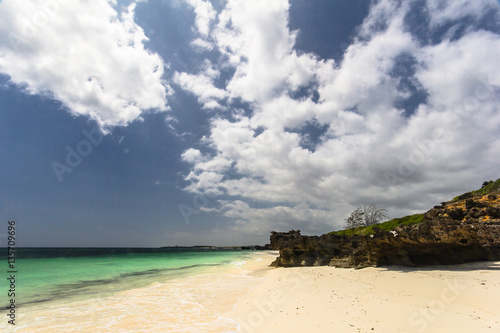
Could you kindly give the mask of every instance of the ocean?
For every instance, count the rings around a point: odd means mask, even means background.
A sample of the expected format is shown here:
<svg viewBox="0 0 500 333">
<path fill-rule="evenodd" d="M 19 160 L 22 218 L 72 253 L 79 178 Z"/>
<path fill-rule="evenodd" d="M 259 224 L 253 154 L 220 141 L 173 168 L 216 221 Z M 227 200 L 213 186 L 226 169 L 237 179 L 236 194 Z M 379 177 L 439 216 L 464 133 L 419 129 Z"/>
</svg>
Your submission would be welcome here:
<svg viewBox="0 0 500 333">
<path fill-rule="evenodd" d="M 223 313 L 230 311 L 238 299 L 247 293 L 260 280 L 247 275 L 242 266 L 245 261 L 255 257 L 257 251 L 212 250 L 185 248 L 135 249 L 113 248 L 18 248 L 16 262 L 16 325 L 8 324 L 9 317 L 4 315 L 0 327 L 1 332 L 202 332 L 237 332 L 238 323 L 223 317 Z M 11 298 L 7 296 L 8 280 L 4 277 L 0 285 L 2 308 L 6 309 Z M 7 267 L 7 256 L 1 258 Z"/>
</svg>

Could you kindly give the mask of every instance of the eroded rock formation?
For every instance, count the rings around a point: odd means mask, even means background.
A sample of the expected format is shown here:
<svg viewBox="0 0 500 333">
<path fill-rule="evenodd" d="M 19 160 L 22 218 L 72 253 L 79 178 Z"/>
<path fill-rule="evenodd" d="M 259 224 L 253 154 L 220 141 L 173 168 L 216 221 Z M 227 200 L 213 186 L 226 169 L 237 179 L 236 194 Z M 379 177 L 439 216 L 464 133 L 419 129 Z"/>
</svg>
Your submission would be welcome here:
<svg viewBox="0 0 500 333">
<path fill-rule="evenodd" d="M 280 256 L 270 265 L 279 267 L 325 265 L 348 268 L 349 267 L 360 268 L 372 266 L 397 265 L 411 266 L 441 264 L 456 264 L 475 261 L 500 260 L 500 193 L 497 193 L 474 197 L 468 194 L 459 197 L 456 201 L 445 203 L 435 207 L 424 214 L 424 221 L 418 224 L 399 226 L 390 231 L 384 231 L 374 227 L 375 234 L 364 236 L 340 236 L 333 234 L 327 234 L 320 236 L 305 236 L 294 230 L 286 233 L 272 232 L 271 239 L 271 247 L 280 251 Z"/>
</svg>

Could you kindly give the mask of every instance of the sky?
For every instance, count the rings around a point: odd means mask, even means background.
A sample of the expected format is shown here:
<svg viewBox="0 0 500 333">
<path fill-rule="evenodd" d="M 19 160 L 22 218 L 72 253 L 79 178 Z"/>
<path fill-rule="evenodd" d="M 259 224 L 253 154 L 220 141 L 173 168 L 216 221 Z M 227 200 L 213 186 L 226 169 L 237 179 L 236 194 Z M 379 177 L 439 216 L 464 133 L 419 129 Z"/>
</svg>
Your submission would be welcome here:
<svg viewBox="0 0 500 333">
<path fill-rule="evenodd" d="M 495 0 L 342 0 L 146 0 L 0 0 L 0 221 L 0 242 L 5 243 L 8 220 L 17 220 L 17 246 L 118 247 L 149 247 L 183 245 L 243 245 L 268 243 L 270 232 L 300 229 L 303 234 L 320 234 L 342 228 L 349 213 L 361 205 L 376 205 L 387 210 L 390 218 L 423 212 L 500 175 L 500 3 Z"/>
</svg>

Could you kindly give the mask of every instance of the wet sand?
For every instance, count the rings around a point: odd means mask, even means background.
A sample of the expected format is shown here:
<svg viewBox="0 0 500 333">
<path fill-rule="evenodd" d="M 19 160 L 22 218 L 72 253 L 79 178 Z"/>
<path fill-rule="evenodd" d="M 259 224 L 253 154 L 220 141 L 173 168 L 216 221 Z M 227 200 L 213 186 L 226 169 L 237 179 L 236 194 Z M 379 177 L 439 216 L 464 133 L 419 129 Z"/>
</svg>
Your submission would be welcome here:
<svg viewBox="0 0 500 333">
<path fill-rule="evenodd" d="M 263 263 L 276 256 L 257 251 L 245 262 L 236 261 L 231 264 L 207 267 L 202 274 L 172 279 L 164 283 L 145 283 L 144 287 L 123 288 L 119 281 L 108 288 L 118 290 L 114 293 L 102 293 L 98 292 L 83 299 L 70 298 L 33 304 L 21 307 L 17 311 L 16 326 L 9 325 L 6 318 L 0 322 L 0 332 L 25 332 L 29 333 L 40 332 L 54 333 L 63 332 L 86 332 L 90 333 L 113 332 L 208 332 L 216 333 L 237 331 L 238 324 L 232 319 L 223 315 L 233 309 L 238 300 L 247 295 L 252 288 L 263 282 L 263 278 L 249 276 L 252 268 L 258 269 L 268 265 Z"/>
</svg>

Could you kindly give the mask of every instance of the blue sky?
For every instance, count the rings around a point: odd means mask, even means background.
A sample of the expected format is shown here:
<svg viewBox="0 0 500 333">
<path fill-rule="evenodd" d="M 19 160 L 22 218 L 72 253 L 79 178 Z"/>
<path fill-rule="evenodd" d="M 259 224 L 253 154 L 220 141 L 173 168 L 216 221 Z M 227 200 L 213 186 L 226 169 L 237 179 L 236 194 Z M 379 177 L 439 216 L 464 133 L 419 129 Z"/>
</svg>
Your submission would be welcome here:
<svg viewBox="0 0 500 333">
<path fill-rule="evenodd" d="M 374 204 L 387 208 L 391 217 L 424 211 L 436 204 L 500 176 L 500 59 L 500 6 L 497 1 L 382 0 L 378 1 L 234 0 L 103 1 L 91 6 L 85 1 L 51 1 L 0 0 L 0 219 L 17 219 L 20 246 L 149 246 L 206 244 L 221 245 L 264 244 L 273 230 L 301 229 L 304 233 L 319 234 L 341 228 L 347 215 L 359 205 Z"/>
</svg>

